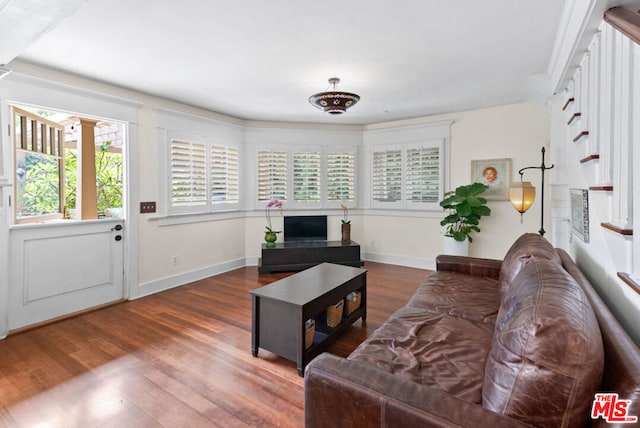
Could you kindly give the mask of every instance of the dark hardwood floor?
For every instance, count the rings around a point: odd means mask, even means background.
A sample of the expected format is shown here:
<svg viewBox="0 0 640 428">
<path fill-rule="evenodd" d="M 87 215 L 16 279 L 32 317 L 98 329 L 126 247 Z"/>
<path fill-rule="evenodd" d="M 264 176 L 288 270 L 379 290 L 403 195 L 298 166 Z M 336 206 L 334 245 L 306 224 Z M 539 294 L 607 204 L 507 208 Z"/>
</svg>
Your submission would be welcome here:
<svg viewBox="0 0 640 428">
<path fill-rule="evenodd" d="M 295 364 L 261 349 L 256 359 L 251 354 L 251 301 L 249 291 L 289 274 L 258 275 L 257 267 L 246 267 L 137 300 L 118 304 L 11 336 L 0 342 L 0 426 L 15 427 L 198 427 L 202 426 L 239 427 L 271 426 L 298 427 L 303 426 L 303 378 L 298 376 Z M 407 301 L 428 273 L 424 270 L 367 262 L 368 314 L 366 323 L 356 322 L 328 351 L 345 357 L 393 312 Z"/>
</svg>

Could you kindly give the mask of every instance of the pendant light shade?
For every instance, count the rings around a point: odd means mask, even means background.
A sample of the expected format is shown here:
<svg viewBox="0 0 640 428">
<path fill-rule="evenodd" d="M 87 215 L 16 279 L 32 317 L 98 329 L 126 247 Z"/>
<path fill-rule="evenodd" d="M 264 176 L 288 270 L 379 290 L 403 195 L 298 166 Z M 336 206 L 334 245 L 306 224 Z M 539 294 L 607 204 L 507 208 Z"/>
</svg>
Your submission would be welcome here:
<svg viewBox="0 0 640 428">
<path fill-rule="evenodd" d="M 337 90 L 336 85 L 340 82 L 339 78 L 334 77 L 329 79 L 329 83 L 331 86 L 331 90 L 314 94 L 309 98 L 309 102 L 314 106 L 330 114 L 336 115 L 344 113 L 349 108 L 356 104 L 360 100 L 360 96 L 356 94 Z"/>
<path fill-rule="evenodd" d="M 515 182 L 511 185 L 509 193 L 510 200 L 513 206 L 516 210 L 522 214 L 528 210 L 534 202 L 536 193 L 535 188 L 531 183 L 532 182 Z"/>
</svg>

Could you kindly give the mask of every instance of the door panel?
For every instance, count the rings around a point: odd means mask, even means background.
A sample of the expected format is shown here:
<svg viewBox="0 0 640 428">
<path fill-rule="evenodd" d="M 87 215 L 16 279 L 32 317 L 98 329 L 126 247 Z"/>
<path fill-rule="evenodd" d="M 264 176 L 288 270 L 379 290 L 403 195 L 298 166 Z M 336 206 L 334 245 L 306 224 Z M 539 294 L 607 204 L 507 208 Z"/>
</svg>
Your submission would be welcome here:
<svg viewBox="0 0 640 428">
<path fill-rule="evenodd" d="M 9 330 L 15 329 L 118 300 L 123 299 L 123 247 L 123 230 L 116 230 L 116 226 L 125 224 L 122 220 L 99 220 L 95 221 L 73 222 L 64 221 L 54 224 L 14 228 L 10 232 L 11 283 L 9 301 Z"/>
</svg>

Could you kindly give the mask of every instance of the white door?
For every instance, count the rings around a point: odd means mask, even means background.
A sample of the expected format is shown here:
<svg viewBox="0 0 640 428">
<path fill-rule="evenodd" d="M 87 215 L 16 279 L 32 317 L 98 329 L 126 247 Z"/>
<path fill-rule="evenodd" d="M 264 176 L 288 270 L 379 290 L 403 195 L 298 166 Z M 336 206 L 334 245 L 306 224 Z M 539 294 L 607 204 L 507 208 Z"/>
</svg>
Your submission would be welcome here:
<svg viewBox="0 0 640 428">
<path fill-rule="evenodd" d="M 10 247 L 9 251 L 10 267 L 8 322 L 8 331 L 123 299 L 124 255 L 124 220 L 95 220 L 90 221 L 62 221 L 58 223 L 18 226 L 10 229 Z"/>
</svg>

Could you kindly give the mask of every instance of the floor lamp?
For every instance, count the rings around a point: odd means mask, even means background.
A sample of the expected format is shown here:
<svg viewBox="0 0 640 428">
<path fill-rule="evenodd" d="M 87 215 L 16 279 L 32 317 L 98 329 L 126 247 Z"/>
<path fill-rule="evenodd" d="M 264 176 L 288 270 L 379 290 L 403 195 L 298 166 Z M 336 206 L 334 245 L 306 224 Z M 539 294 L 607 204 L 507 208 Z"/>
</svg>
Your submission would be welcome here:
<svg viewBox="0 0 640 428">
<path fill-rule="evenodd" d="M 523 180 L 524 171 L 530 169 L 539 169 L 542 175 L 541 186 L 541 223 L 539 231 L 538 231 L 542 237 L 545 233 L 544 226 L 544 178 L 545 170 L 552 169 L 554 165 L 547 167 L 544 160 L 545 156 L 545 149 L 543 146 L 541 150 L 542 156 L 542 161 L 540 166 L 536 166 L 524 167 L 518 171 L 521 180 L 512 184 L 509 191 L 510 200 L 515 209 L 521 214 L 521 223 L 522 221 L 522 216 L 531 206 L 535 199 L 535 188 L 529 181 L 525 182 Z"/>
</svg>

